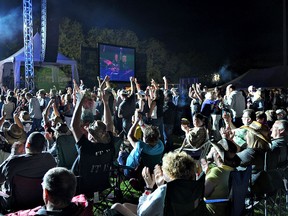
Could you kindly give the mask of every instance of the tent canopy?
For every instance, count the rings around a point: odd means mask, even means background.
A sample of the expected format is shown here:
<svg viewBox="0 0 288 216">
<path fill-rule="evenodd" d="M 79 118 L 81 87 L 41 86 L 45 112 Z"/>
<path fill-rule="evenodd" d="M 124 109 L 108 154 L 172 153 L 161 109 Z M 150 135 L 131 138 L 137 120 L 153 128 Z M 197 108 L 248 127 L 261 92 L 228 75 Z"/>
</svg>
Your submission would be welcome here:
<svg viewBox="0 0 288 216">
<path fill-rule="evenodd" d="M 1 61 L 0 62 L 0 84 L 3 84 L 3 78 L 11 76 L 13 72 L 14 83 L 14 87 L 19 87 L 20 85 L 20 67 L 25 61 L 24 51 L 24 47 L 21 48 L 21 49 L 9 57 Z M 77 67 L 77 62 L 74 60 L 67 57 L 60 53 L 58 53 L 56 62 L 40 62 L 41 46 L 41 37 L 39 33 L 36 33 L 33 39 L 33 47 L 34 55 L 33 57 L 34 65 L 48 66 L 49 65 L 59 66 L 62 65 L 69 65 L 71 66 L 72 74 L 72 79 L 74 79 L 78 82 L 79 81 L 79 77 Z"/>
<path fill-rule="evenodd" d="M 288 75 L 286 70 L 285 70 L 283 66 L 278 66 L 276 67 L 260 69 L 251 69 L 237 78 L 225 84 L 224 86 L 231 84 L 235 85 L 237 89 L 238 88 L 242 89 L 247 88 L 251 85 L 253 85 L 257 87 L 268 88 L 273 88 L 288 87 L 288 78 L 287 80 Z"/>
</svg>

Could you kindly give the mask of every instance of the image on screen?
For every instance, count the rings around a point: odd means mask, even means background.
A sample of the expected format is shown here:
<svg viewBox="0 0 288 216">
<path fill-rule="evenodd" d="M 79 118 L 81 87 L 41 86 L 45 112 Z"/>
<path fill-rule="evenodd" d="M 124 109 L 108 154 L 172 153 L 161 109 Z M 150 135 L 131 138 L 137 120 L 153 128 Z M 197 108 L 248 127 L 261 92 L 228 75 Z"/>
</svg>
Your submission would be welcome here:
<svg viewBox="0 0 288 216">
<path fill-rule="evenodd" d="M 100 43 L 98 44 L 99 56 L 99 70 L 100 78 L 103 79 L 106 75 L 110 76 L 110 80 L 113 81 L 119 81 L 128 82 L 130 77 L 135 75 L 135 48 L 123 47 L 119 46 Z"/>
</svg>

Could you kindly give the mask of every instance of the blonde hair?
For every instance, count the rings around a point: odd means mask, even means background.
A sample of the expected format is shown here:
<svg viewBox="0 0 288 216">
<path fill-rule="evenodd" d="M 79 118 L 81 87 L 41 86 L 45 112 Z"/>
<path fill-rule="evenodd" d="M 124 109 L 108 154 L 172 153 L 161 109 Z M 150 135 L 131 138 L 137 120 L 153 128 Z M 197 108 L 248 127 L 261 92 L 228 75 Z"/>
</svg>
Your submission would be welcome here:
<svg viewBox="0 0 288 216">
<path fill-rule="evenodd" d="M 193 158 L 186 153 L 184 152 L 170 152 L 166 154 L 165 154 L 163 158 L 163 162 L 162 169 L 171 179 L 187 179 L 194 180 L 195 178 L 196 168 L 196 164 Z"/>
</svg>

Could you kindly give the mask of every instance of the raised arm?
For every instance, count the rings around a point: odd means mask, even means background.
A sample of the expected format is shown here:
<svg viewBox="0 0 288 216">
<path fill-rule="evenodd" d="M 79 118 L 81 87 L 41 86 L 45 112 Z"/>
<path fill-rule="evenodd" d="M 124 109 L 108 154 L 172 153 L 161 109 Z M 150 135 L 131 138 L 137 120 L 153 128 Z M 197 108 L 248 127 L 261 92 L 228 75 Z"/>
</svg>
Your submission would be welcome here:
<svg viewBox="0 0 288 216">
<path fill-rule="evenodd" d="M 141 90 L 140 85 L 138 82 L 137 78 L 134 78 L 134 81 L 137 92 L 139 92 Z"/>
<path fill-rule="evenodd" d="M 6 117 L 6 113 L 3 113 L 5 114 L 1 116 L 0 121 L 0 129 L 5 121 Z"/>
<path fill-rule="evenodd" d="M 44 125 L 47 125 L 49 121 L 48 114 L 49 116 L 49 111 L 51 107 L 52 103 L 54 103 L 55 100 L 53 99 L 51 99 L 48 103 L 46 108 L 44 110 L 42 114 L 44 122 Z"/>
<path fill-rule="evenodd" d="M 193 90 L 192 86 L 189 87 L 188 95 L 192 100 L 193 98 L 194 88 Z"/>
<path fill-rule="evenodd" d="M 110 96 L 109 92 L 103 90 L 101 93 L 102 93 L 102 99 L 104 107 L 104 117 L 103 121 L 106 125 L 106 131 L 110 131 L 113 132 L 113 121 L 110 108 L 109 107 L 109 98 L 111 95 Z M 104 81 L 110 77 L 106 76 L 104 79 Z"/>
<path fill-rule="evenodd" d="M 140 116 L 137 111 L 136 113 L 135 111 L 135 120 L 133 124 L 129 130 L 127 137 L 129 141 L 133 147 L 134 149 L 136 146 L 136 144 L 138 140 L 136 139 L 134 135 L 135 133 L 136 128 L 140 120 Z"/>
<path fill-rule="evenodd" d="M 194 83 L 192 87 L 194 88 L 195 92 L 196 95 L 200 102 L 201 105 L 203 101 L 202 95 L 201 97 L 201 92 L 199 84 L 194 85 Z"/>
<path fill-rule="evenodd" d="M 16 110 L 15 110 L 13 115 L 14 121 L 20 128 L 24 129 L 24 127 L 22 123 L 19 118 L 20 107 L 17 107 Z"/>
<path fill-rule="evenodd" d="M 155 89 L 159 89 L 159 86 L 153 78 L 151 81 L 151 87 L 152 85 Z"/>
<path fill-rule="evenodd" d="M 155 110 L 156 105 L 156 101 L 154 100 L 153 99 L 150 105 L 149 113 L 148 114 L 148 118 L 151 118 L 154 108 Z"/>
<path fill-rule="evenodd" d="M 109 78 L 105 79 L 105 87 L 106 89 L 111 88 L 110 82 L 110 78 L 111 77 L 107 76 Z"/>
<path fill-rule="evenodd" d="M 130 77 L 130 89 L 131 87 L 130 95 L 128 97 L 132 96 L 135 92 L 135 88 L 133 82 L 134 84 L 134 77 Z"/>
<path fill-rule="evenodd" d="M 153 91 L 151 87 L 149 85 L 146 90 L 147 100 L 149 108 L 151 107 L 151 105 L 153 97 Z"/>
<path fill-rule="evenodd" d="M 99 86 L 100 91 L 104 90 L 105 86 L 106 86 L 106 82 L 110 83 L 109 82 L 109 78 L 107 75 L 101 83 L 100 77 L 98 81 L 100 83 Z"/>
<path fill-rule="evenodd" d="M 80 93 L 79 96 L 81 98 L 78 98 L 79 102 L 77 103 L 73 114 L 71 123 L 72 131 L 74 137 L 76 141 L 77 142 L 78 142 L 83 134 L 82 130 L 81 129 L 81 118 L 82 108 L 85 96 L 84 95 Z"/>
<path fill-rule="evenodd" d="M 52 106 L 53 110 L 53 114 L 56 116 L 60 117 L 60 114 L 58 109 L 56 103 L 53 103 Z"/>
<path fill-rule="evenodd" d="M 101 81 L 99 76 L 97 76 L 98 87 L 100 88 L 101 84 Z"/>
<path fill-rule="evenodd" d="M 164 76 L 163 75 L 164 86 L 164 90 L 167 91 L 168 91 L 168 82 L 166 77 Z"/>
<path fill-rule="evenodd" d="M 79 92 L 80 89 L 75 79 L 73 79 L 73 90 L 74 88 L 76 92 Z"/>
</svg>

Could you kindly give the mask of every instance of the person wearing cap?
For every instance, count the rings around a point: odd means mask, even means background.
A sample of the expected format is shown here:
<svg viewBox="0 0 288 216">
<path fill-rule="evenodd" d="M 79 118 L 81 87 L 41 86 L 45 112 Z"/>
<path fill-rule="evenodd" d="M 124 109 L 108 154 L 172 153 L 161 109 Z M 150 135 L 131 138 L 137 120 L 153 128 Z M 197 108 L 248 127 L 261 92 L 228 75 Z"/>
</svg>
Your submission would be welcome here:
<svg viewBox="0 0 288 216">
<path fill-rule="evenodd" d="M 240 166 L 245 167 L 252 165 L 252 185 L 258 185 L 259 189 L 256 191 L 259 192 L 263 189 L 262 186 L 268 180 L 261 177 L 262 171 L 264 171 L 265 163 L 265 153 L 270 150 L 270 133 L 269 129 L 257 121 L 253 121 L 249 126 L 242 126 L 247 130 L 246 137 L 247 144 L 247 148 L 237 153 L 238 157 L 242 160 Z"/>
<path fill-rule="evenodd" d="M 137 95 L 138 102 L 137 100 L 136 105 L 136 111 L 138 111 L 142 116 L 146 116 L 146 112 L 147 114 L 149 110 L 148 104 L 146 98 L 146 93 L 142 90 L 140 90 L 136 93 Z"/>
<path fill-rule="evenodd" d="M 12 124 L 7 128 L 3 129 L 3 133 L 1 137 L 2 143 L 0 153 L 0 164 L 8 158 L 11 152 L 11 148 L 14 143 L 17 142 L 25 143 L 27 136 L 27 135 L 23 129 L 21 128 L 16 124 Z"/>
<path fill-rule="evenodd" d="M 5 208 L 5 204 L 11 199 L 11 184 L 12 180 L 15 175 L 19 175 L 27 177 L 36 178 L 43 177 L 46 172 L 51 168 L 56 167 L 56 161 L 50 153 L 46 152 L 42 152 L 46 145 L 46 141 L 44 137 L 40 132 L 34 132 L 29 135 L 25 144 L 25 148 L 26 154 L 19 155 L 15 155 L 10 157 L 1 164 L 0 169 L 0 184 L 2 184 L 2 192 L 3 192 L 9 195 L 9 199 L 2 198 L 2 200 L 0 196 L 0 203 L 2 208 Z M 7 133 L 13 140 L 12 134 L 7 131 Z"/>
<path fill-rule="evenodd" d="M 30 118 L 29 112 L 27 111 L 21 111 L 21 107 L 17 107 L 15 111 L 13 117 L 14 115 L 14 122 L 21 128 L 25 131 L 25 133 L 29 134 L 31 133 L 32 125 L 33 121 Z"/>
<path fill-rule="evenodd" d="M 80 93 L 78 98 L 79 102 L 77 102 L 72 118 L 71 127 L 72 133 L 75 139 L 77 147 L 81 150 L 80 155 L 87 155 L 87 157 L 91 157 L 91 163 L 86 165 L 85 169 L 87 169 L 87 178 L 92 177 L 98 177 L 100 182 L 102 177 L 106 180 L 104 175 L 103 177 L 99 176 L 97 169 L 94 169 L 96 165 L 104 169 L 103 165 L 100 160 L 106 156 L 110 158 L 112 164 L 114 154 L 115 152 L 113 130 L 113 123 L 112 116 L 110 111 L 108 102 L 110 94 L 109 94 L 104 90 L 101 91 L 104 108 L 104 116 L 103 121 L 97 120 L 85 127 L 87 137 L 82 130 L 81 123 L 81 118 L 82 108 L 87 96 L 86 94 Z M 89 184 L 92 182 L 87 179 L 82 179 L 89 182 L 87 183 Z M 106 75 L 103 82 L 107 79 Z M 80 170 L 74 170 L 75 172 Z M 88 187 L 89 185 L 85 185 Z"/>
<path fill-rule="evenodd" d="M 54 131 L 53 134 L 53 138 L 54 143 L 49 145 L 52 147 L 48 149 L 50 150 L 49 151 L 53 156 L 58 158 L 60 153 L 57 150 L 57 145 L 61 142 L 61 143 L 62 145 L 71 146 L 71 152 L 68 153 L 74 152 L 72 150 L 72 149 L 75 145 L 75 140 L 69 127 L 64 123 L 59 122 L 53 127 L 50 128 Z M 65 136 L 65 139 L 61 139 L 61 141 L 58 140 L 60 139 L 57 139 L 61 136 Z M 58 161 L 58 167 L 59 165 L 59 158 Z M 63 163 L 62 160 L 61 162 Z"/>
<path fill-rule="evenodd" d="M 287 120 L 287 114 L 285 110 L 283 109 L 277 109 L 276 112 L 277 120 Z"/>
<path fill-rule="evenodd" d="M 204 195 L 207 200 L 214 199 L 221 199 L 229 197 L 229 180 L 230 172 L 234 170 L 240 163 L 240 159 L 236 154 L 237 150 L 237 146 L 231 141 L 227 139 L 222 139 L 217 143 L 212 143 L 213 146 L 211 150 L 208 155 L 208 158 L 213 160 L 216 166 L 212 168 L 207 170 L 205 182 L 205 190 Z M 226 215 L 228 203 L 210 203 L 205 205 L 212 216 L 213 215 L 220 215 L 218 216 Z"/>
</svg>

